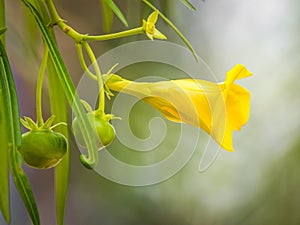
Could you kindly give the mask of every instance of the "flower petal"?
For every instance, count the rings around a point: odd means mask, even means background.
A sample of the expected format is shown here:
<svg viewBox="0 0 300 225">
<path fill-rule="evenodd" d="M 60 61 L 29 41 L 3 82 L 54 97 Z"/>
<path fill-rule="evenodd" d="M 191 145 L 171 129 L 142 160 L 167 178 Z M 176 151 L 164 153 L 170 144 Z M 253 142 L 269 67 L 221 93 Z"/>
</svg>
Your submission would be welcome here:
<svg viewBox="0 0 300 225">
<path fill-rule="evenodd" d="M 158 97 L 150 97 L 152 96 L 144 98 L 143 99 L 144 101 L 151 105 L 158 110 L 168 119 L 174 122 L 182 122 L 178 113 L 176 109 L 168 100 Z"/>
<path fill-rule="evenodd" d="M 233 84 L 227 92 L 226 105 L 227 122 L 230 129 L 236 130 L 240 130 L 241 127 L 246 124 L 249 118 L 250 110 L 250 92 L 244 88 L 236 84 Z"/>
<path fill-rule="evenodd" d="M 147 37 L 151 40 L 153 41 L 153 35 L 147 32 L 146 33 Z"/>
<path fill-rule="evenodd" d="M 159 39 L 167 39 L 167 37 L 158 30 L 156 29 L 154 29 L 153 37 Z"/>
<path fill-rule="evenodd" d="M 147 20 L 148 23 L 152 23 L 155 24 L 158 18 L 158 12 L 156 9 L 154 12 L 150 14 Z"/>
<path fill-rule="evenodd" d="M 237 64 L 236 66 L 229 71 L 227 72 L 226 76 L 225 87 L 226 89 L 230 87 L 230 86 L 234 81 L 238 79 L 245 78 L 252 75 L 252 73 L 247 70 L 246 67 L 240 64 Z"/>
</svg>

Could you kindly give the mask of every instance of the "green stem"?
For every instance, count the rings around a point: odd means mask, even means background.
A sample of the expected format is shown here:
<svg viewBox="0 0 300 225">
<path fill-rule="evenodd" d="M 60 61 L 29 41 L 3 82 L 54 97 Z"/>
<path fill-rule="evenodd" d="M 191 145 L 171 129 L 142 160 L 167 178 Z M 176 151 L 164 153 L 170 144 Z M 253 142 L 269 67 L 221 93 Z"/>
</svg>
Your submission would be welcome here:
<svg viewBox="0 0 300 225">
<path fill-rule="evenodd" d="M 83 42 L 82 44 L 84 47 L 90 59 L 95 71 L 97 78 L 98 85 L 99 89 L 99 104 L 97 110 L 100 114 L 101 118 L 104 118 L 105 116 L 105 111 L 104 113 L 105 105 L 105 98 L 104 85 L 102 76 L 99 65 L 98 64 L 95 56 L 91 48 L 87 42 Z"/>
<path fill-rule="evenodd" d="M 61 20 L 53 3 L 52 0 L 45 0 L 45 3 L 47 7 L 52 20 L 56 22 L 59 22 L 57 21 Z"/>
<path fill-rule="evenodd" d="M 52 23 L 54 25 L 58 25 L 63 31 L 64 32 L 69 36 L 73 38 L 76 42 L 80 42 L 82 41 L 82 37 L 83 35 L 79 33 L 69 26 L 65 24 L 65 23 L 60 17 L 58 14 L 56 9 L 52 1 L 53 0 L 45 0 L 45 3 L 47 7 L 51 17 Z"/>
<path fill-rule="evenodd" d="M 47 66 L 48 56 L 48 48 L 45 44 L 44 49 L 44 53 L 40 69 L 37 82 L 36 95 L 36 108 L 37 126 L 39 127 L 43 125 L 44 124 L 42 112 L 42 89 L 44 77 L 45 71 Z"/>
<path fill-rule="evenodd" d="M 85 61 L 82 50 L 82 44 L 78 43 L 75 44 L 78 55 L 79 60 L 81 65 L 83 69 L 91 79 L 97 80 L 97 76 L 91 72 L 85 62 Z"/>
<path fill-rule="evenodd" d="M 128 30 L 110 34 L 91 36 L 85 34 L 81 34 L 66 24 L 64 20 L 60 18 L 54 5 L 52 1 L 53 0 L 45 0 L 46 5 L 48 9 L 52 19 L 52 24 L 57 25 L 61 30 L 78 43 L 86 41 L 98 41 L 109 40 L 124 37 L 126 37 L 139 34 L 144 33 L 143 27 L 140 27 Z"/>
<path fill-rule="evenodd" d="M 139 27 L 135 28 L 128 30 L 115 33 L 102 35 L 95 36 L 83 35 L 83 40 L 88 41 L 99 41 L 115 39 L 125 37 L 131 36 L 144 33 L 144 31 L 143 27 Z"/>
</svg>

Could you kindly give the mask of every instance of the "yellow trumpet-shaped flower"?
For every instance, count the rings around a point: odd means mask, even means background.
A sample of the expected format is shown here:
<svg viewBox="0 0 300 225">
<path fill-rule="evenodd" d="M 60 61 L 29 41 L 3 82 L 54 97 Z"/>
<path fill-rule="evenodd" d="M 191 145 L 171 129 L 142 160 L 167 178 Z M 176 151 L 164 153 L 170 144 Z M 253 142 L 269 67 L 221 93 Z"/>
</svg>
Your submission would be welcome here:
<svg viewBox="0 0 300 225">
<path fill-rule="evenodd" d="M 230 151 L 234 151 L 232 145 L 232 130 L 238 130 L 247 123 L 249 117 L 250 105 L 250 94 L 248 90 L 234 83 L 235 80 L 250 76 L 252 74 L 242 65 L 238 64 L 227 73 L 225 82 L 219 83 L 215 83 L 203 80 L 189 79 L 183 79 L 167 81 L 161 81 L 152 83 L 144 82 L 135 82 L 124 79 L 116 75 L 111 75 L 106 84 L 108 88 L 115 91 L 122 92 L 138 97 L 150 104 L 158 110 L 168 119 L 175 122 L 183 122 L 203 129 L 224 149 Z"/>
</svg>

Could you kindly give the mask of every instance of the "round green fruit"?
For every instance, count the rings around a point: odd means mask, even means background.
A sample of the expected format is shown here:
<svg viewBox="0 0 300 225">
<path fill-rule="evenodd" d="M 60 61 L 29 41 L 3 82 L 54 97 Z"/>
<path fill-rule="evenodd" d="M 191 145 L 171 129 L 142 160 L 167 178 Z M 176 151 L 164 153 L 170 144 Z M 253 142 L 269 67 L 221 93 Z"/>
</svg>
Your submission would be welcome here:
<svg viewBox="0 0 300 225">
<path fill-rule="evenodd" d="M 68 142 L 64 135 L 60 133 L 49 130 L 32 130 L 27 132 L 22 135 L 22 144 L 19 150 L 26 164 L 34 168 L 43 169 L 47 169 L 56 166 L 67 152 Z"/>
<path fill-rule="evenodd" d="M 98 148 L 102 148 L 111 144 L 115 137 L 115 132 L 114 127 L 110 124 L 108 120 L 103 119 L 99 116 L 98 116 L 93 113 L 88 113 L 87 116 L 88 119 L 92 128 L 91 136 L 95 135 L 97 140 L 96 139 L 97 146 Z M 77 118 L 73 119 L 72 128 L 76 141 L 81 145 L 86 147 L 83 137 L 82 133 L 79 127 L 79 122 Z"/>
</svg>

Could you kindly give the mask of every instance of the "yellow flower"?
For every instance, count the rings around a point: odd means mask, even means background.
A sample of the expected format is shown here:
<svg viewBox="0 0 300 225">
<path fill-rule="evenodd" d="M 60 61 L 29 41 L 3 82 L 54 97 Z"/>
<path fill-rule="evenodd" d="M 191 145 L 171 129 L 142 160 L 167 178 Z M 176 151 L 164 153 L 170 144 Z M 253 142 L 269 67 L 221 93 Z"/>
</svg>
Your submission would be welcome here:
<svg viewBox="0 0 300 225">
<path fill-rule="evenodd" d="M 235 80 L 250 76 L 252 74 L 242 65 L 238 64 L 227 73 L 225 82 L 219 83 L 215 83 L 203 80 L 189 79 L 183 79 L 167 81 L 162 81 L 153 83 L 141 82 L 135 82 L 124 79 L 116 75 L 111 75 L 106 84 L 108 88 L 115 91 L 122 92 L 138 97 L 150 104 L 158 110 L 168 119 L 175 122 L 183 122 L 203 129 L 224 149 L 230 151 L 234 151 L 232 144 L 232 130 L 238 130 L 247 123 L 249 117 L 250 105 L 250 94 L 248 90 L 234 83 Z"/>
<path fill-rule="evenodd" d="M 160 31 L 156 29 L 155 24 L 158 18 L 158 12 L 157 10 L 150 14 L 149 16 L 147 20 L 148 21 L 143 20 L 143 28 L 146 34 L 149 38 L 149 39 L 153 40 L 153 38 L 162 39 L 167 39 L 165 35 L 160 32 Z"/>
</svg>

